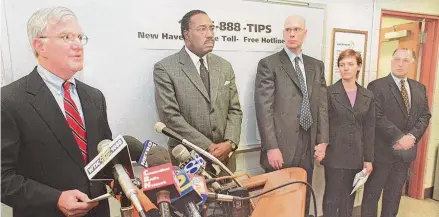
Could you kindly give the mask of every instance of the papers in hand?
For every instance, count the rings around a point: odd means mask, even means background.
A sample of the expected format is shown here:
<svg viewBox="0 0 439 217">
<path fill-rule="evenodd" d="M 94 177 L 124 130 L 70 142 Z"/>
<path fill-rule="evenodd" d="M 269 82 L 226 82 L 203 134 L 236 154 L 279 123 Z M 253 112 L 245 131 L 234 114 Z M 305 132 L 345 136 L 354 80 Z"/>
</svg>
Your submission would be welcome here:
<svg viewBox="0 0 439 217">
<path fill-rule="evenodd" d="M 363 169 L 363 170 L 356 174 L 353 183 L 353 189 L 351 193 L 351 195 L 358 190 L 361 186 L 365 184 L 369 176 L 366 172 L 366 169 Z"/>
<path fill-rule="evenodd" d="M 107 193 L 103 195 L 102 195 L 90 200 L 91 201 L 87 201 L 88 203 L 93 202 L 99 201 L 110 198 L 111 196 L 112 198 L 112 194 L 108 193 Z"/>
</svg>

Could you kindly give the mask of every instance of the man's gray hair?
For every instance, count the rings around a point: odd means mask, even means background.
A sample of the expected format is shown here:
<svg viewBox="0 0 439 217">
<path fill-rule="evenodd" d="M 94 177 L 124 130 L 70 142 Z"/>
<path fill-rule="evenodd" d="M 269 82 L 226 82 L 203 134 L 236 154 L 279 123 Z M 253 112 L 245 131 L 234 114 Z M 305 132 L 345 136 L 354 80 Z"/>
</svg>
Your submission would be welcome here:
<svg viewBox="0 0 439 217">
<path fill-rule="evenodd" d="M 43 36 L 43 34 L 47 29 L 48 25 L 51 23 L 55 24 L 61 21 L 67 20 L 72 18 L 76 19 L 75 15 L 69 8 L 64 7 L 56 6 L 58 7 L 44 8 L 39 10 L 32 15 L 29 19 L 27 24 L 27 28 L 28 38 L 34 54 L 38 58 L 38 54 L 33 45 L 33 39 Z"/>
</svg>

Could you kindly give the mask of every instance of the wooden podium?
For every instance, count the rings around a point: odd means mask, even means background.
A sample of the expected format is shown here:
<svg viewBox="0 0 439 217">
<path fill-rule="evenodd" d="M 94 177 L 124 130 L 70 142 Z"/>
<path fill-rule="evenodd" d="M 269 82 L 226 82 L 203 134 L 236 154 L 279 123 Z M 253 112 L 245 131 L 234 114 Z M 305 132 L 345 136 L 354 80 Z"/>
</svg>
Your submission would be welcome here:
<svg viewBox="0 0 439 217">
<path fill-rule="evenodd" d="M 304 217 L 305 208 L 306 192 L 307 187 L 303 184 L 294 184 L 279 189 L 254 199 L 255 207 L 251 217 L 265 217 L 269 216 L 284 217 Z M 306 182 L 306 171 L 301 168 L 288 168 L 276 171 L 251 177 L 245 180 L 241 180 L 244 185 L 249 191 L 251 195 L 260 192 L 265 191 L 286 183 L 294 181 L 302 181 Z"/>
</svg>

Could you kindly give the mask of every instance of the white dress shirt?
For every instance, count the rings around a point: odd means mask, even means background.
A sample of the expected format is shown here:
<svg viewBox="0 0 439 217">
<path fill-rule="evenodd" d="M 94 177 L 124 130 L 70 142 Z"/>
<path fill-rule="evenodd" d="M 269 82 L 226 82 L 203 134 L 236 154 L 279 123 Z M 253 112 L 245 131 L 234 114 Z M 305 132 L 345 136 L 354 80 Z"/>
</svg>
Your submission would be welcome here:
<svg viewBox="0 0 439 217">
<path fill-rule="evenodd" d="M 40 65 L 38 65 L 37 70 L 39 74 L 51 92 L 64 115 L 65 117 L 64 100 L 64 90 L 62 86 L 63 82 L 65 81 L 61 78 L 50 72 L 44 68 Z M 70 89 L 70 95 L 76 106 L 83 122 L 85 125 L 84 119 L 83 112 L 81 104 L 78 93 L 77 94 L 75 79 L 72 77 L 67 81 L 71 82 Z"/>
<path fill-rule="evenodd" d="M 292 52 L 287 48 L 286 47 L 284 48 L 293 66 L 297 73 L 295 61 L 296 56 L 297 58 L 298 56 L 300 60 L 299 63 L 298 63 L 304 79 L 306 85 L 307 80 L 306 79 L 306 75 L 304 67 L 302 52 L 302 51 L 297 55 Z"/>
<path fill-rule="evenodd" d="M 197 70 L 198 74 L 200 74 L 200 65 L 201 67 L 200 57 L 195 54 L 191 51 L 185 46 L 185 49 L 186 51 L 189 55 Z M 204 62 L 204 65 L 208 71 L 208 68 L 209 70 L 207 60 L 206 56 L 208 55 L 204 55 L 202 58 Z"/>
</svg>

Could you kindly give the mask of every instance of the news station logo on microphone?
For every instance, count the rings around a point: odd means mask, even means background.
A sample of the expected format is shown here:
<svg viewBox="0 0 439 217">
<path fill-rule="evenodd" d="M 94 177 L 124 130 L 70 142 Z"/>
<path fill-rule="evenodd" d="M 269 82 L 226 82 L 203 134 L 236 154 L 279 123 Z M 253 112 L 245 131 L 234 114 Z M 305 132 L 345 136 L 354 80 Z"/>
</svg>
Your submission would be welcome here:
<svg viewBox="0 0 439 217">
<path fill-rule="evenodd" d="M 127 144 L 123 138 L 122 135 L 117 136 L 113 141 L 109 141 L 109 144 L 102 150 L 99 153 L 94 159 L 92 159 L 90 163 L 85 166 L 87 167 L 84 168 L 89 179 L 93 179 L 109 162 L 123 150 L 127 147 Z"/>
<path fill-rule="evenodd" d="M 149 193 L 157 189 L 165 188 L 170 189 L 171 197 L 175 197 L 180 196 L 180 189 L 178 185 L 178 180 L 173 167 L 171 163 L 169 163 L 143 169 L 142 176 L 142 190 Z"/>
<path fill-rule="evenodd" d="M 191 153 L 192 157 L 193 158 L 188 158 L 186 162 L 180 163 L 179 167 L 182 169 L 183 169 L 189 174 L 196 174 L 202 168 L 204 169 L 205 162 L 203 158 L 201 156 L 194 152 Z"/>
<path fill-rule="evenodd" d="M 149 152 L 151 148 L 156 146 L 159 145 L 149 140 L 146 140 L 143 145 L 144 146 L 143 151 L 140 157 L 137 161 L 138 164 L 146 168 L 148 167 L 147 158 Z"/>
</svg>

